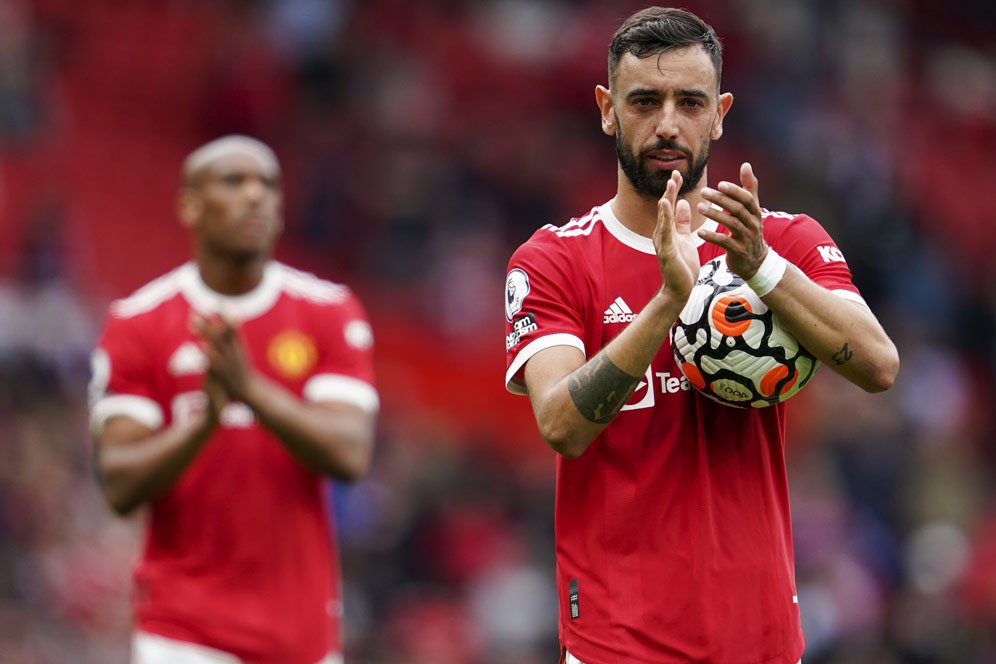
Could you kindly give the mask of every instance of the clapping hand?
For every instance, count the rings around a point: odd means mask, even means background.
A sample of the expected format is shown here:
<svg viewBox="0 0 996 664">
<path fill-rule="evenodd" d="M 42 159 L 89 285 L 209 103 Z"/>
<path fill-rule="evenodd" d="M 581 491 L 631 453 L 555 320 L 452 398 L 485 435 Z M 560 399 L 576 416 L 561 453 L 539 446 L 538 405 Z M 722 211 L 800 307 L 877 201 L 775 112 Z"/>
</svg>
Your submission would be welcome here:
<svg viewBox="0 0 996 664">
<path fill-rule="evenodd" d="M 714 220 L 729 230 L 729 235 L 699 229 L 699 234 L 704 240 L 727 250 L 727 264 L 732 272 L 746 280 L 754 276 L 767 255 L 768 247 L 764 240 L 761 208 L 758 197 L 758 182 L 750 164 L 745 162 L 740 169 L 741 187 L 726 181 L 719 182 L 716 189 L 706 187 L 702 189 L 703 202 L 698 204 L 698 211 L 706 217 Z"/>
<path fill-rule="evenodd" d="M 665 192 L 658 202 L 658 217 L 653 239 L 658 258 L 663 279 L 662 293 L 684 304 L 688 298 L 698 278 L 700 267 L 698 253 L 691 231 L 691 212 L 689 204 L 686 200 L 677 200 L 677 194 L 681 186 L 683 176 L 675 169 L 668 181 Z"/>
<path fill-rule="evenodd" d="M 201 347 L 208 361 L 208 366 L 205 378 L 205 389 L 212 404 L 212 408 L 216 407 L 222 396 L 219 392 L 219 387 L 225 400 L 243 400 L 249 381 L 251 369 L 238 333 L 238 327 L 226 318 L 216 313 L 207 317 L 193 313 L 190 324 L 192 330 L 200 339 Z"/>
</svg>

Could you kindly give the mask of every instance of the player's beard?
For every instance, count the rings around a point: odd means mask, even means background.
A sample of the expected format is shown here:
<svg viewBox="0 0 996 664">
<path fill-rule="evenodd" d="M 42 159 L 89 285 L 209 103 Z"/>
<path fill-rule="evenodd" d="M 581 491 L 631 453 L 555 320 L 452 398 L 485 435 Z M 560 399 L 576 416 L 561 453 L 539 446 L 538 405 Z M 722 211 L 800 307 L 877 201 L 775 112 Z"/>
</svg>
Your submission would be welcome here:
<svg viewBox="0 0 996 664">
<path fill-rule="evenodd" d="M 700 154 L 697 159 L 690 149 L 679 145 L 676 141 L 661 139 L 651 146 L 645 148 L 637 155 L 631 145 L 626 141 L 621 129 L 617 129 L 615 136 L 617 157 L 621 168 L 637 192 L 656 200 L 663 196 L 667 183 L 671 176 L 673 170 L 651 170 L 646 164 L 646 155 L 653 151 L 666 150 L 679 151 L 685 155 L 688 166 L 686 170 L 681 172 L 683 179 L 678 195 L 682 196 L 692 191 L 701 178 L 709 160 L 711 145 L 711 140 L 707 139 L 701 147 Z M 620 126 L 617 119 L 616 128 Z"/>
</svg>

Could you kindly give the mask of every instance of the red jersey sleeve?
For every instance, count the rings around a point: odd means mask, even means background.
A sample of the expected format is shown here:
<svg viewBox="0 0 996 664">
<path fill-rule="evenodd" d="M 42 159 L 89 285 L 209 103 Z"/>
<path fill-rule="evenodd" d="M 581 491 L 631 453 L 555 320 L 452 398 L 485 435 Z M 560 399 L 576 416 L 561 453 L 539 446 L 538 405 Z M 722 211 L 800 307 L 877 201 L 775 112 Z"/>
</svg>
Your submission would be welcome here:
<svg viewBox="0 0 996 664">
<path fill-rule="evenodd" d="M 509 263 L 505 287 L 506 351 L 506 388 L 514 394 L 526 394 L 522 373 L 525 363 L 538 352 L 547 348 L 560 345 L 573 346 L 585 354 L 582 300 L 578 294 L 578 281 L 573 269 L 576 264 L 564 242 L 553 231 L 541 229 L 512 255 Z"/>
<path fill-rule="evenodd" d="M 112 309 L 97 347 L 91 355 L 91 378 L 89 388 L 90 422 L 92 431 L 97 434 L 109 418 L 116 416 L 128 416 L 156 431 L 164 424 L 164 413 L 153 392 L 154 382 L 151 372 L 151 356 L 143 344 L 143 336 L 137 319 L 115 315 Z"/>
<path fill-rule="evenodd" d="M 330 306 L 322 306 L 318 311 L 316 325 L 316 339 L 319 346 L 319 359 L 312 376 L 304 386 L 304 397 L 311 402 L 330 401 L 348 403 L 372 413 L 379 409 L 379 397 L 374 384 L 373 353 L 373 333 L 364 309 L 356 296 L 349 291 L 343 302 Z"/>
<path fill-rule="evenodd" d="M 859 291 L 853 283 L 851 272 L 842 253 L 834 241 L 818 221 L 806 215 L 787 215 L 783 213 L 768 213 L 775 217 L 788 218 L 768 240 L 780 255 L 803 271 L 813 282 L 842 297 L 864 303 Z"/>
</svg>

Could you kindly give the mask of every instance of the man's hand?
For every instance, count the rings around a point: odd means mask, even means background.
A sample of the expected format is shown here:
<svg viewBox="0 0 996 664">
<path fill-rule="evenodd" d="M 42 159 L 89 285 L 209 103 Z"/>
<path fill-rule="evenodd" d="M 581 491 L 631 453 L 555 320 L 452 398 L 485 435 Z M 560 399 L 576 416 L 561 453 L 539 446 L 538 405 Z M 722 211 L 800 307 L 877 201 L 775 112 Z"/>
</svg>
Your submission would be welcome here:
<svg viewBox="0 0 996 664">
<path fill-rule="evenodd" d="M 658 217 L 653 239 L 659 262 L 663 279 L 662 294 L 682 304 L 686 302 L 698 278 L 700 266 L 698 255 L 691 232 L 691 212 L 688 202 L 684 200 L 678 201 L 676 197 L 682 182 L 682 175 L 676 169 L 669 180 L 664 194 L 658 202 Z"/>
<path fill-rule="evenodd" d="M 211 427 L 220 421 L 222 411 L 229 402 L 229 398 L 225 388 L 214 374 L 209 370 L 205 375 L 203 386 L 204 391 L 207 397 L 206 410 L 207 425 Z"/>
<path fill-rule="evenodd" d="M 196 315 L 192 316 L 191 324 L 194 331 L 201 339 L 203 351 L 208 361 L 208 367 L 205 379 L 205 390 L 208 395 L 210 408 L 220 410 L 228 400 L 244 400 L 251 374 L 251 368 L 246 359 L 244 350 L 236 326 L 222 316 L 216 314 L 206 318 Z"/>
<path fill-rule="evenodd" d="M 750 164 L 745 162 L 740 169 L 741 187 L 725 181 L 718 183 L 717 190 L 706 187 L 701 190 L 705 201 L 699 204 L 698 211 L 708 218 L 715 220 L 730 231 L 730 235 L 700 230 L 699 235 L 705 240 L 726 250 L 729 269 L 746 281 L 754 276 L 768 253 L 768 245 L 764 242 L 761 212 L 758 196 L 758 180 L 754 175 Z"/>
</svg>

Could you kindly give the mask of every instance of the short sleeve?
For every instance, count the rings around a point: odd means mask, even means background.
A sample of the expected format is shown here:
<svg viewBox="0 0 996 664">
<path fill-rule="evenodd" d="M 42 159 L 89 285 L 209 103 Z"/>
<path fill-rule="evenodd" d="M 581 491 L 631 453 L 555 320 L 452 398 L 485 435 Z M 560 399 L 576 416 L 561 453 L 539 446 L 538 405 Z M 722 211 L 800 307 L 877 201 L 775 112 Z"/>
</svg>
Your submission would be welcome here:
<svg viewBox="0 0 996 664">
<path fill-rule="evenodd" d="M 319 345 L 319 359 L 313 374 L 304 385 L 303 393 L 305 398 L 312 402 L 336 402 L 354 405 L 369 413 L 376 413 L 379 408 L 379 396 L 375 387 L 373 361 L 373 331 L 361 302 L 350 292 L 344 301 L 334 305 L 321 307 L 318 311 L 317 334 Z"/>
<path fill-rule="evenodd" d="M 547 348 L 564 345 L 578 348 L 584 354 L 584 329 L 581 300 L 578 294 L 578 279 L 575 273 L 577 262 L 572 260 L 567 247 L 557 242 L 556 234 L 541 229 L 534 237 L 515 252 L 509 262 L 505 285 L 505 303 L 506 389 L 515 394 L 527 394 L 521 372 L 527 361 L 538 352 Z"/>
<path fill-rule="evenodd" d="M 88 392 L 91 429 L 96 436 L 109 418 L 117 416 L 126 416 L 136 420 L 153 430 L 159 430 L 164 424 L 164 412 L 153 394 L 153 383 L 150 371 L 151 359 L 147 350 L 142 345 L 143 338 L 136 319 L 118 317 L 112 314 L 107 320 L 98 345 L 91 355 L 91 376 Z"/>
<path fill-rule="evenodd" d="M 778 253 L 801 270 L 815 283 L 841 297 L 863 304 L 864 301 L 853 281 L 852 276 L 843 254 L 831 237 L 818 221 L 806 215 L 796 215 L 786 224 L 778 236 L 771 238 L 771 243 Z"/>
</svg>

